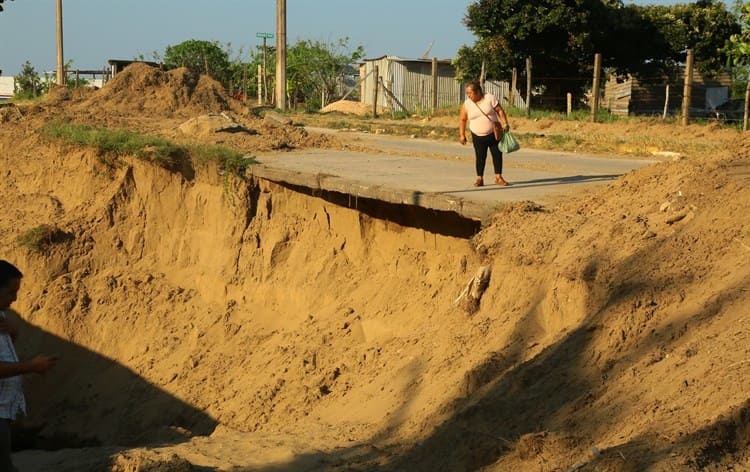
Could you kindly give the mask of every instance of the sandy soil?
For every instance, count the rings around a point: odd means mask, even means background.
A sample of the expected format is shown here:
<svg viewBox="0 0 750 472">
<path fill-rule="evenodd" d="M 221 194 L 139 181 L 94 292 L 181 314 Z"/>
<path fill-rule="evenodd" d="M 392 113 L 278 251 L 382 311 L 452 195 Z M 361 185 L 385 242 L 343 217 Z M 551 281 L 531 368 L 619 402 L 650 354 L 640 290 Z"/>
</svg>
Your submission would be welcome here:
<svg viewBox="0 0 750 472">
<path fill-rule="evenodd" d="M 93 149 L 63 145 L 39 134 L 44 123 L 58 119 L 162 135 L 178 141 L 221 142 L 246 152 L 307 146 L 340 148 L 348 143 L 259 117 L 226 97 L 214 82 L 179 70 L 166 73 L 136 66 L 97 92 L 58 92 L 42 103 L 0 109 L 0 169 L 6 189 L 0 195 L 0 257 L 14 261 L 26 275 L 16 308 L 22 326 L 19 353 L 54 352 L 63 356 L 55 372 L 26 379 L 29 416 L 17 423 L 15 460 L 21 471 L 356 470 L 566 470 L 593 471 L 742 470 L 750 468 L 748 423 L 750 380 L 750 224 L 744 216 L 750 203 L 750 139 L 727 134 L 724 152 L 657 164 L 628 174 L 608 187 L 545 208 L 529 201 L 506 206 L 470 241 L 421 230 L 419 212 L 412 216 L 413 226 L 401 226 L 386 214 L 371 215 L 264 181 L 236 178 L 197 164 L 191 179 L 125 155 L 110 166 Z M 17 238 L 42 224 L 56 229 L 38 251 L 19 244 Z M 480 267 L 491 275 L 473 303 L 455 302 Z M 229 123 L 252 131 L 216 132 Z M 613 125 L 607 133 L 628 133 Z"/>
</svg>

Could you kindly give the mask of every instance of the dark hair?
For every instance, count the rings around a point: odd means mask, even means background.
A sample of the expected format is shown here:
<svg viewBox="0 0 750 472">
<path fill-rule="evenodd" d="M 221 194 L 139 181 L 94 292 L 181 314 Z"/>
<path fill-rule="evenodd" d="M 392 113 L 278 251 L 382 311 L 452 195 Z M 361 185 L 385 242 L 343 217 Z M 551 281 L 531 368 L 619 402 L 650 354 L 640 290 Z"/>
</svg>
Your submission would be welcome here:
<svg viewBox="0 0 750 472">
<path fill-rule="evenodd" d="M 4 260 L 0 260 L 0 287 L 4 287 L 12 280 L 16 279 L 20 279 L 24 276 L 19 269 L 9 262 Z"/>
<path fill-rule="evenodd" d="M 474 81 L 470 81 L 467 85 L 469 87 L 475 92 L 479 93 L 480 96 L 483 96 L 484 94 L 481 84 L 478 80 L 472 80 Z"/>
</svg>

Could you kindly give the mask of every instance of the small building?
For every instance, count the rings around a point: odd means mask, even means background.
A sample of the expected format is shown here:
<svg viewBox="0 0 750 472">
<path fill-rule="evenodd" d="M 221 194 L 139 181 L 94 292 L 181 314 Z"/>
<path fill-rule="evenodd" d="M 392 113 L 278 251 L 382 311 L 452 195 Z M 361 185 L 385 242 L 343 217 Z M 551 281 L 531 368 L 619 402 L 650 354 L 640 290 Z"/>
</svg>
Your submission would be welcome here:
<svg viewBox="0 0 750 472">
<path fill-rule="evenodd" d="M 369 104 L 374 103 L 374 86 L 375 80 L 379 80 L 377 103 L 389 108 L 398 110 L 401 105 L 411 112 L 430 110 L 432 105 L 432 59 L 410 59 L 387 55 L 372 59 L 365 59 L 360 65 L 360 95 L 362 103 Z M 455 80 L 455 70 L 449 59 L 437 59 L 437 77 L 438 85 L 437 108 L 455 105 L 461 101 L 461 85 Z M 374 72 L 376 65 L 378 70 L 378 78 L 374 77 Z"/>
<path fill-rule="evenodd" d="M 360 65 L 360 99 L 362 103 L 370 105 L 374 103 L 374 90 L 375 80 L 379 81 L 377 101 L 378 105 L 397 110 L 405 109 L 410 112 L 418 112 L 431 110 L 433 101 L 433 59 L 411 59 L 387 55 L 372 59 L 365 59 Z M 437 80 L 437 108 L 457 107 L 465 100 L 464 85 L 456 79 L 456 71 L 451 59 L 435 59 Z M 486 81 L 485 86 L 486 91 L 495 94 L 504 106 L 508 103 L 510 86 L 507 82 L 495 81 Z M 524 108 L 525 104 L 520 94 L 516 93 L 513 96 L 514 107 Z M 378 78 L 373 77 L 376 65 L 378 69 Z"/>
<path fill-rule="evenodd" d="M 14 76 L 0 76 L 0 101 L 7 100 L 11 99 L 14 96 L 15 80 Z"/>
<path fill-rule="evenodd" d="M 667 114 L 679 114 L 681 110 L 684 91 L 684 83 L 682 79 L 672 81 L 668 77 L 647 79 L 632 75 L 621 75 L 611 74 L 605 85 L 603 107 L 615 114 L 626 115 L 631 114 L 650 115 L 663 114 L 666 104 Z M 698 71 L 694 71 L 691 93 L 690 109 L 708 112 L 725 103 L 730 97 L 730 90 L 732 83 L 731 75 L 725 71 L 713 78 L 704 77 Z"/>
</svg>

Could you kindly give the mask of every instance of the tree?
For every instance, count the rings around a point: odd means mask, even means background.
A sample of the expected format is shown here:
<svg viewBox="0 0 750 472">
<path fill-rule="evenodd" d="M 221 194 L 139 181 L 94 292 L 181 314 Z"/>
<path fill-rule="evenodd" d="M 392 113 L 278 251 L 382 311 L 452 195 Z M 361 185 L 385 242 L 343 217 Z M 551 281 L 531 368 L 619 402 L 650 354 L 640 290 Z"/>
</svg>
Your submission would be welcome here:
<svg viewBox="0 0 750 472">
<path fill-rule="evenodd" d="M 455 62 L 461 80 L 478 79 L 483 61 L 489 78 L 507 77 L 512 67 L 523 69 L 525 57 L 533 57 L 534 76 L 544 78 L 545 89 L 552 95 L 560 96 L 566 90 L 580 95 L 590 80 L 594 53 L 602 53 L 605 67 L 624 72 L 653 75 L 673 71 L 684 58 L 686 49 L 694 49 L 697 68 L 704 72 L 718 72 L 725 59 L 720 52 L 728 38 L 739 29 L 735 20 L 720 1 L 700 0 L 694 4 L 657 7 L 624 6 L 620 0 L 478 0 L 468 6 L 464 22 L 478 39 L 474 45 L 461 47 Z"/>
<path fill-rule="evenodd" d="M 22 66 L 19 75 L 15 76 L 14 97 L 23 99 L 27 99 L 39 96 L 42 92 L 43 88 L 41 79 L 35 69 L 28 60 Z"/>
<path fill-rule="evenodd" d="M 364 57 L 364 50 L 362 46 L 357 46 L 352 52 L 348 46 L 349 37 L 330 43 L 319 41 L 299 40 L 287 50 L 287 69 L 288 91 L 293 103 L 302 102 L 306 103 L 309 108 L 319 108 L 326 105 L 336 93 L 337 87 L 342 81 L 345 75 L 352 73 L 352 65 Z"/>
<path fill-rule="evenodd" d="M 589 18 L 599 2 L 595 0 L 544 0 L 531 2 L 527 0 L 479 0 L 469 5 L 463 22 L 478 38 L 472 54 L 475 58 L 491 58 L 487 66 L 488 76 L 500 72 L 490 65 L 501 66 L 505 69 L 523 66 L 526 57 L 534 56 L 535 72 L 544 76 L 556 75 L 561 76 L 578 75 L 581 63 L 588 63 L 594 52 L 589 36 Z M 477 63 L 469 61 L 473 78 L 478 77 Z"/>
<path fill-rule="evenodd" d="M 188 40 L 174 46 L 167 46 L 164 56 L 164 62 L 166 67 L 170 69 L 180 67 L 185 67 L 193 71 L 210 75 L 224 85 L 228 85 L 229 71 L 229 53 L 216 41 L 194 40 Z"/>
<path fill-rule="evenodd" d="M 2 12 L 4 8 L 3 7 L 2 2 L 3 4 L 4 0 L 0 0 L 0 12 Z"/>
<path fill-rule="evenodd" d="M 732 95 L 735 96 L 745 96 L 746 102 L 750 93 L 750 2 L 737 5 L 737 16 L 740 27 L 740 31 L 730 37 L 724 50 L 725 54 L 737 80 Z M 741 89 L 744 81 L 744 90 Z"/>
<path fill-rule="evenodd" d="M 729 64 L 744 71 L 745 79 L 748 79 L 748 75 L 750 67 L 750 2 L 738 6 L 738 19 L 740 30 L 736 33 L 731 35 L 723 51 L 727 56 Z"/>
<path fill-rule="evenodd" d="M 732 35 L 740 33 L 740 26 L 735 17 L 722 2 L 713 0 L 700 0 L 694 3 L 662 6 L 639 7 L 644 17 L 660 32 L 669 48 L 663 60 L 672 65 L 680 64 L 684 59 L 687 49 L 693 49 L 696 69 L 705 74 L 711 75 L 720 72 L 727 62 L 726 45 Z"/>
<path fill-rule="evenodd" d="M 546 78 L 546 90 L 553 95 L 561 95 L 563 91 L 572 91 L 580 96 L 590 73 L 595 52 L 599 52 L 594 41 L 597 37 L 592 31 L 607 30 L 609 25 L 601 23 L 611 18 L 607 11 L 610 6 L 601 0 L 478 0 L 468 6 L 464 22 L 478 39 L 474 46 L 460 48 L 455 63 L 461 80 L 478 79 L 483 61 L 488 78 L 507 77 L 513 67 L 523 70 L 526 58 L 532 56 L 535 76 Z"/>
</svg>

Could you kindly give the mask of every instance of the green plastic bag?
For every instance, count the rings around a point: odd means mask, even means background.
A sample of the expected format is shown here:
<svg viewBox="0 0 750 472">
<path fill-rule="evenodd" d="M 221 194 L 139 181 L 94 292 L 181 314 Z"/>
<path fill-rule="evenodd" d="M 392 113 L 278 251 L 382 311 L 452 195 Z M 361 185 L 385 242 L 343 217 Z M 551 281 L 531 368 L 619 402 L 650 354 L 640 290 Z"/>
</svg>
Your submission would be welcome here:
<svg viewBox="0 0 750 472">
<path fill-rule="evenodd" d="M 503 135 L 499 143 L 499 149 L 504 153 L 510 153 L 516 151 L 520 149 L 520 145 L 518 141 L 514 138 L 510 131 L 506 131 Z"/>
</svg>

